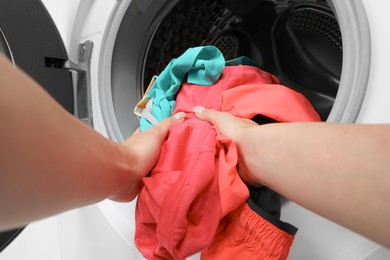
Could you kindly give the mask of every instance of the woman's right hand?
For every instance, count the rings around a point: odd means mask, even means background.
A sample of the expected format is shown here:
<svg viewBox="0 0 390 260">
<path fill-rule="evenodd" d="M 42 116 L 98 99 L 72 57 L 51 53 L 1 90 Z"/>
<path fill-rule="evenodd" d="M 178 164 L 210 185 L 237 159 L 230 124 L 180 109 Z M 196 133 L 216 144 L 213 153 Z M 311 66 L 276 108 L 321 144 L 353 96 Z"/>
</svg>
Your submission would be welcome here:
<svg viewBox="0 0 390 260">
<path fill-rule="evenodd" d="M 389 158 L 390 150 L 390 124 L 341 124 L 318 122 L 274 123 L 259 125 L 247 119 L 238 118 L 227 113 L 197 107 L 193 109 L 198 118 L 212 123 L 220 133 L 229 138 L 236 144 L 238 151 L 238 167 L 241 178 L 247 183 L 253 185 L 259 185 L 263 184 L 290 200 L 328 219 L 346 227 L 390 248 L 390 209 L 389 205 L 390 199 L 390 162 Z M 363 204 L 365 214 L 361 214 Z"/>
<path fill-rule="evenodd" d="M 198 118 L 202 120 L 207 121 L 214 125 L 220 133 L 230 139 L 236 144 L 238 151 L 238 170 L 241 177 L 245 182 L 251 185 L 257 186 L 261 184 L 255 174 L 255 170 L 250 166 L 253 165 L 250 161 L 250 151 L 247 149 L 251 147 L 245 144 L 250 138 L 250 133 L 251 128 L 258 126 L 254 121 L 247 119 L 234 116 L 226 112 L 221 112 L 216 110 L 210 109 L 206 109 L 200 106 L 196 106 L 193 110 Z"/>
</svg>

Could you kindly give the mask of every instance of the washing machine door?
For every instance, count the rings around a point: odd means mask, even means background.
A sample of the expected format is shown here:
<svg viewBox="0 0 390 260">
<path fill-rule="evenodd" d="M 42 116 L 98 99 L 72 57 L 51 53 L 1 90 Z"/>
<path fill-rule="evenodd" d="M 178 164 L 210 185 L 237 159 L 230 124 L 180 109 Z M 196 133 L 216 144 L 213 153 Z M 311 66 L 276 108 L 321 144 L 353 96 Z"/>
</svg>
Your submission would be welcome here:
<svg viewBox="0 0 390 260">
<path fill-rule="evenodd" d="M 11 1 L 0 1 L 0 53 L 9 58 L 14 64 L 22 69 L 45 88 L 49 94 L 55 98 L 70 113 L 74 113 L 74 105 L 72 71 L 65 69 L 57 69 L 67 62 L 68 57 L 62 41 L 57 30 L 42 3 L 38 0 L 13 0 Z M 23 229 L 22 227 L 17 229 L 0 233 L 0 253 Z"/>
<path fill-rule="evenodd" d="M 72 113 L 74 109 L 72 80 L 71 71 L 58 69 L 57 65 L 59 60 L 66 61 L 68 57 L 62 41 L 54 24 L 40 0 L 14 0 L 12 1 L 0 1 L 0 27 L 1 31 L 0 42 L 0 50 L 14 62 L 14 64 L 22 69 L 45 88 L 65 109 Z"/>
</svg>

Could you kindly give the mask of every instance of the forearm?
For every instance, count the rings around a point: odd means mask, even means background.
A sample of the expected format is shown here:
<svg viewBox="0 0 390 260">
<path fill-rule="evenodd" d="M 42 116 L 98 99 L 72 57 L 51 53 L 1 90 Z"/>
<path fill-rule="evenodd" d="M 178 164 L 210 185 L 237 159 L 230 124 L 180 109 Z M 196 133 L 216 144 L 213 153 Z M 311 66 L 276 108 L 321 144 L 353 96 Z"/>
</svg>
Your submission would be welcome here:
<svg viewBox="0 0 390 260">
<path fill-rule="evenodd" d="M 100 201 L 105 198 L 118 195 L 124 188 L 123 180 L 130 181 L 129 175 L 134 177 L 134 182 L 128 182 L 129 190 L 135 182 L 136 174 L 128 174 L 132 171 L 129 151 L 122 146 L 109 141 L 76 119 L 65 111 L 34 82 L 22 72 L 14 68 L 0 56 L 0 70 L 2 74 L 0 78 L 0 119 L 2 123 L 1 131 L 0 168 L 1 172 L 0 189 L 0 206 L 2 210 L 0 218 L 0 228 L 22 224 L 69 209 Z"/>
<path fill-rule="evenodd" d="M 390 162 L 389 158 L 390 150 L 389 126 L 357 125 L 347 125 L 320 123 L 287 123 L 285 124 L 272 124 L 248 128 L 239 143 L 239 148 L 246 157 L 246 165 L 256 176 L 257 181 L 270 187 L 290 199 L 319 214 L 354 230 L 373 239 L 390 246 L 390 223 L 387 219 L 390 215 Z"/>
</svg>

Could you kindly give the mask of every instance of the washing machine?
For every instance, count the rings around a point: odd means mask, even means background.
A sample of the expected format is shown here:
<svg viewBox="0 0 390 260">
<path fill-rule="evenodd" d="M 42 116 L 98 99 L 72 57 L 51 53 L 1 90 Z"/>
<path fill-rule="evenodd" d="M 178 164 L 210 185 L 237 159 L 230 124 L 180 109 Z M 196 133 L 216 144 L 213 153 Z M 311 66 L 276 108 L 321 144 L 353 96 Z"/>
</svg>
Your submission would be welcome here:
<svg viewBox="0 0 390 260">
<path fill-rule="evenodd" d="M 132 112 L 133 107 L 141 97 L 151 77 L 158 74 L 172 58 L 178 56 L 189 47 L 212 44 L 220 48 L 227 60 L 242 55 L 251 57 L 260 68 L 272 72 L 286 85 L 304 94 L 312 103 L 324 121 L 343 123 L 390 123 L 390 87 L 387 83 L 390 37 L 387 32 L 390 25 L 390 2 L 383 0 L 202 0 L 41 0 L 15 0 L 0 2 L 0 51 L 34 78 L 66 109 L 98 132 L 116 142 L 122 142 L 139 124 Z M 48 259 L 52 260 L 79 259 L 143 259 L 133 244 L 135 202 L 121 203 L 106 200 L 97 204 L 73 210 L 0 234 L 0 260 Z M 282 220 L 292 223 L 299 228 L 288 259 L 363 259 L 367 260 L 390 259 L 390 250 L 307 210 L 285 199 L 282 205 Z M 200 258 L 197 254 L 190 259 Z"/>
</svg>

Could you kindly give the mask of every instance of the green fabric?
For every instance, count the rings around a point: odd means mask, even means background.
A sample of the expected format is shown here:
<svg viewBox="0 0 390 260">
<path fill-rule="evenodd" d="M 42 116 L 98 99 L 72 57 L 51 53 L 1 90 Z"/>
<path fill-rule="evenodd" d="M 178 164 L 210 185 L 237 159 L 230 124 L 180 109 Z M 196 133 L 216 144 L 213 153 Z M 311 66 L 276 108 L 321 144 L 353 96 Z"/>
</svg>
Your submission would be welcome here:
<svg viewBox="0 0 390 260">
<path fill-rule="evenodd" d="M 225 61 L 222 53 L 215 46 L 202 46 L 188 49 L 186 52 L 176 59 L 172 59 L 172 60 L 157 78 L 147 95 L 149 98 L 153 99 L 152 114 L 157 120 L 159 122 L 171 115 L 174 109 L 176 96 L 187 74 L 187 80 L 189 83 L 208 86 L 214 84 L 219 78 L 225 66 Z M 141 117 L 140 124 L 141 131 L 145 131 L 153 125 L 143 117 Z"/>
<path fill-rule="evenodd" d="M 228 66 L 246 65 L 251 66 L 257 67 L 257 66 L 253 60 L 245 56 L 243 56 L 230 60 L 226 61 L 225 65 Z"/>
</svg>

